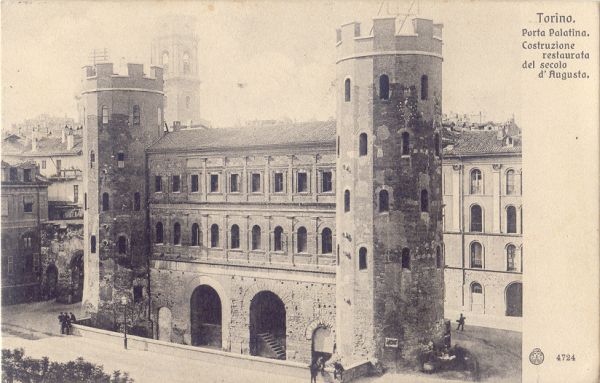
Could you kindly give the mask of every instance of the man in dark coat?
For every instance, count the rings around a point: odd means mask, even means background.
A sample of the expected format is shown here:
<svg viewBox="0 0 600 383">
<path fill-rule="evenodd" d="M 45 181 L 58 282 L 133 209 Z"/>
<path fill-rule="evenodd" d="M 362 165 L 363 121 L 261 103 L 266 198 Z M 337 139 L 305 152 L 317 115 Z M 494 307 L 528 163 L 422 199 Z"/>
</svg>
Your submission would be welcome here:
<svg viewBox="0 0 600 383">
<path fill-rule="evenodd" d="M 465 318 L 461 312 L 460 315 L 460 316 L 458 320 L 457 319 L 458 324 L 457 326 L 457 330 L 464 331 L 464 325 L 466 317 Z"/>
<path fill-rule="evenodd" d="M 311 376 L 311 383 L 316 383 L 317 381 L 317 376 L 320 369 L 320 367 L 317 361 L 313 361 L 310 365 L 309 367 Z"/>
<path fill-rule="evenodd" d="M 65 313 L 61 312 L 59 313 L 58 319 L 60 324 L 61 334 L 65 334 Z"/>
<path fill-rule="evenodd" d="M 76 322 L 76 318 L 74 314 L 71 311 L 69 314 L 70 321 L 71 323 L 75 323 Z"/>
</svg>

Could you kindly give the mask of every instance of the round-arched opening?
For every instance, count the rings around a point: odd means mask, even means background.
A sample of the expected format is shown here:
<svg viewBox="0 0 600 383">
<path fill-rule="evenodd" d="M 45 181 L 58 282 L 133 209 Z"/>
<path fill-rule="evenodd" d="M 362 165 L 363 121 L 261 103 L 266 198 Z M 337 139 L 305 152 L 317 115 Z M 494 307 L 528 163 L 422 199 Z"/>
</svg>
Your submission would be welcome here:
<svg viewBox="0 0 600 383">
<path fill-rule="evenodd" d="M 313 362 L 319 359 L 319 358 L 323 358 L 324 362 L 330 359 L 332 355 L 333 351 L 333 335 L 331 329 L 327 327 L 321 326 L 314 330 L 312 337 L 312 360 Z"/>
<path fill-rule="evenodd" d="M 284 360 L 286 359 L 286 310 L 283 302 L 275 293 L 268 291 L 262 291 L 254 296 L 250 305 L 250 351 L 252 355 Z"/>
<path fill-rule="evenodd" d="M 217 292 L 211 287 L 207 285 L 201 285 L 196 288 L 192 294 L 190 303 L 191 337 L 192 346 L 200 346 L 220 349 L 222 345 L 222 307 L 221 300 Z"/>
<path fill-rule="evenodd" d="M 506 290 L 506 316 L 518 317 L 522 317 L 522 283 L 518 282 L 514 282 L 509 285 Z"/>
</svg>

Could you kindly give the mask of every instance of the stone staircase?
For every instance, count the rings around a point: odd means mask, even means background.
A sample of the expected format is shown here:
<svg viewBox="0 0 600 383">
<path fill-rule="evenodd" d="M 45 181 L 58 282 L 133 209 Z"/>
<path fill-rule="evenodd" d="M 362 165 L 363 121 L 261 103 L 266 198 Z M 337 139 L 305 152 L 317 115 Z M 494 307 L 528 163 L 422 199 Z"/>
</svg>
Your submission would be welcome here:
<svg viewBox="0 0 600 383">
<path fill-rule="evenodd" d="M 272 334 L 268 333 L 261 333 L 257 335 L 259 336 L 265 344 L 267 344 L 271 351 L 276 355 L 277 359 L 284 360 L 286 359 L 286 355 L 285 351 L 278 341 L 275 338 Z"/>
</svg>

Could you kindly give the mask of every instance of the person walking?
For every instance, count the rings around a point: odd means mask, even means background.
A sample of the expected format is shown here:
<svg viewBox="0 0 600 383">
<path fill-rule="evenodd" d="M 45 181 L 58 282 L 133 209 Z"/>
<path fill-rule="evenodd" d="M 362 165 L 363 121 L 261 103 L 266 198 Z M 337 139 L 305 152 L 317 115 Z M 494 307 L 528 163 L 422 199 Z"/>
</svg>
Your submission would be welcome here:
<svg viewBox="0 0 600 383">
<path fill-rule="evenodd" d="M 458 320 L 457 319 L 458 324 L 457 326 L 457 330 L 464 331 L 464 325 L 466 317 L 465 318 L 461 312 L 460 315 L 460 316 Z"/>
</svg>

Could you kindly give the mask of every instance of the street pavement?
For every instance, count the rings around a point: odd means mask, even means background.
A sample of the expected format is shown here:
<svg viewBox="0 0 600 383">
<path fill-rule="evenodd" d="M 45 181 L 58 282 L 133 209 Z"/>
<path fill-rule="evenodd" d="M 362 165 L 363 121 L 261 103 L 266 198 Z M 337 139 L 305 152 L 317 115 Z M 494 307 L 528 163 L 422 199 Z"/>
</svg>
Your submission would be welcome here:
<svg viewBox="0 0 600 383">
<path fill-rule="evenodd" d="M 223 365 L 140 350 L 125 350 L 119 345 L 81 337 L 61 335 L 57 317 L 60 311 L 72 312 L 80 318 L 81 311 L 78 304 L 72 305 L 62 305 L 50 302 L 2 307 L 2 348 L 25 348 L 25 355 L 38 358 L 48 356 L 51 361 L 70 361 L 82 356 L 85 360 L 104 366 L 104 372 L 111 373 L 116 370 L 128 373 L 137 383 L 156 382 L 190 383 L 194 382 L 237 383 L 254 382 L 269 383 L 273 382 L 306 383 L 310 381 L 308 367 L 306 379 L 279 375 L 256 370 L 242 369 L 229 365 Z M 458 334 L 457 338 L 466 346 L 474 347 L 483 353 L 489 352 L 492 357 L 498 357 L 498 351 L 493 344 L 486 344 L 489 339 L 508 338 L 505 333 L 487 329 L 482 333 L 472 326 L 469 333 Z M 362 378 L 357 382 L 382 383 L 428 383 L 457 382 L 423 374 L 415 373 L 388 374 L 381 377 Z M 520 369 L 518 377 L 514 374 L 491 376 L 485 381 L 492 382 L 520 382 Z M 520 363 L 520 357 L 511 353 L 516 343 L 505 342 L 500 346 L 507 358 L 516 360 Z M 319 382 L 324 382 L 323 378 L 319 376 Z"/>
</svg>

